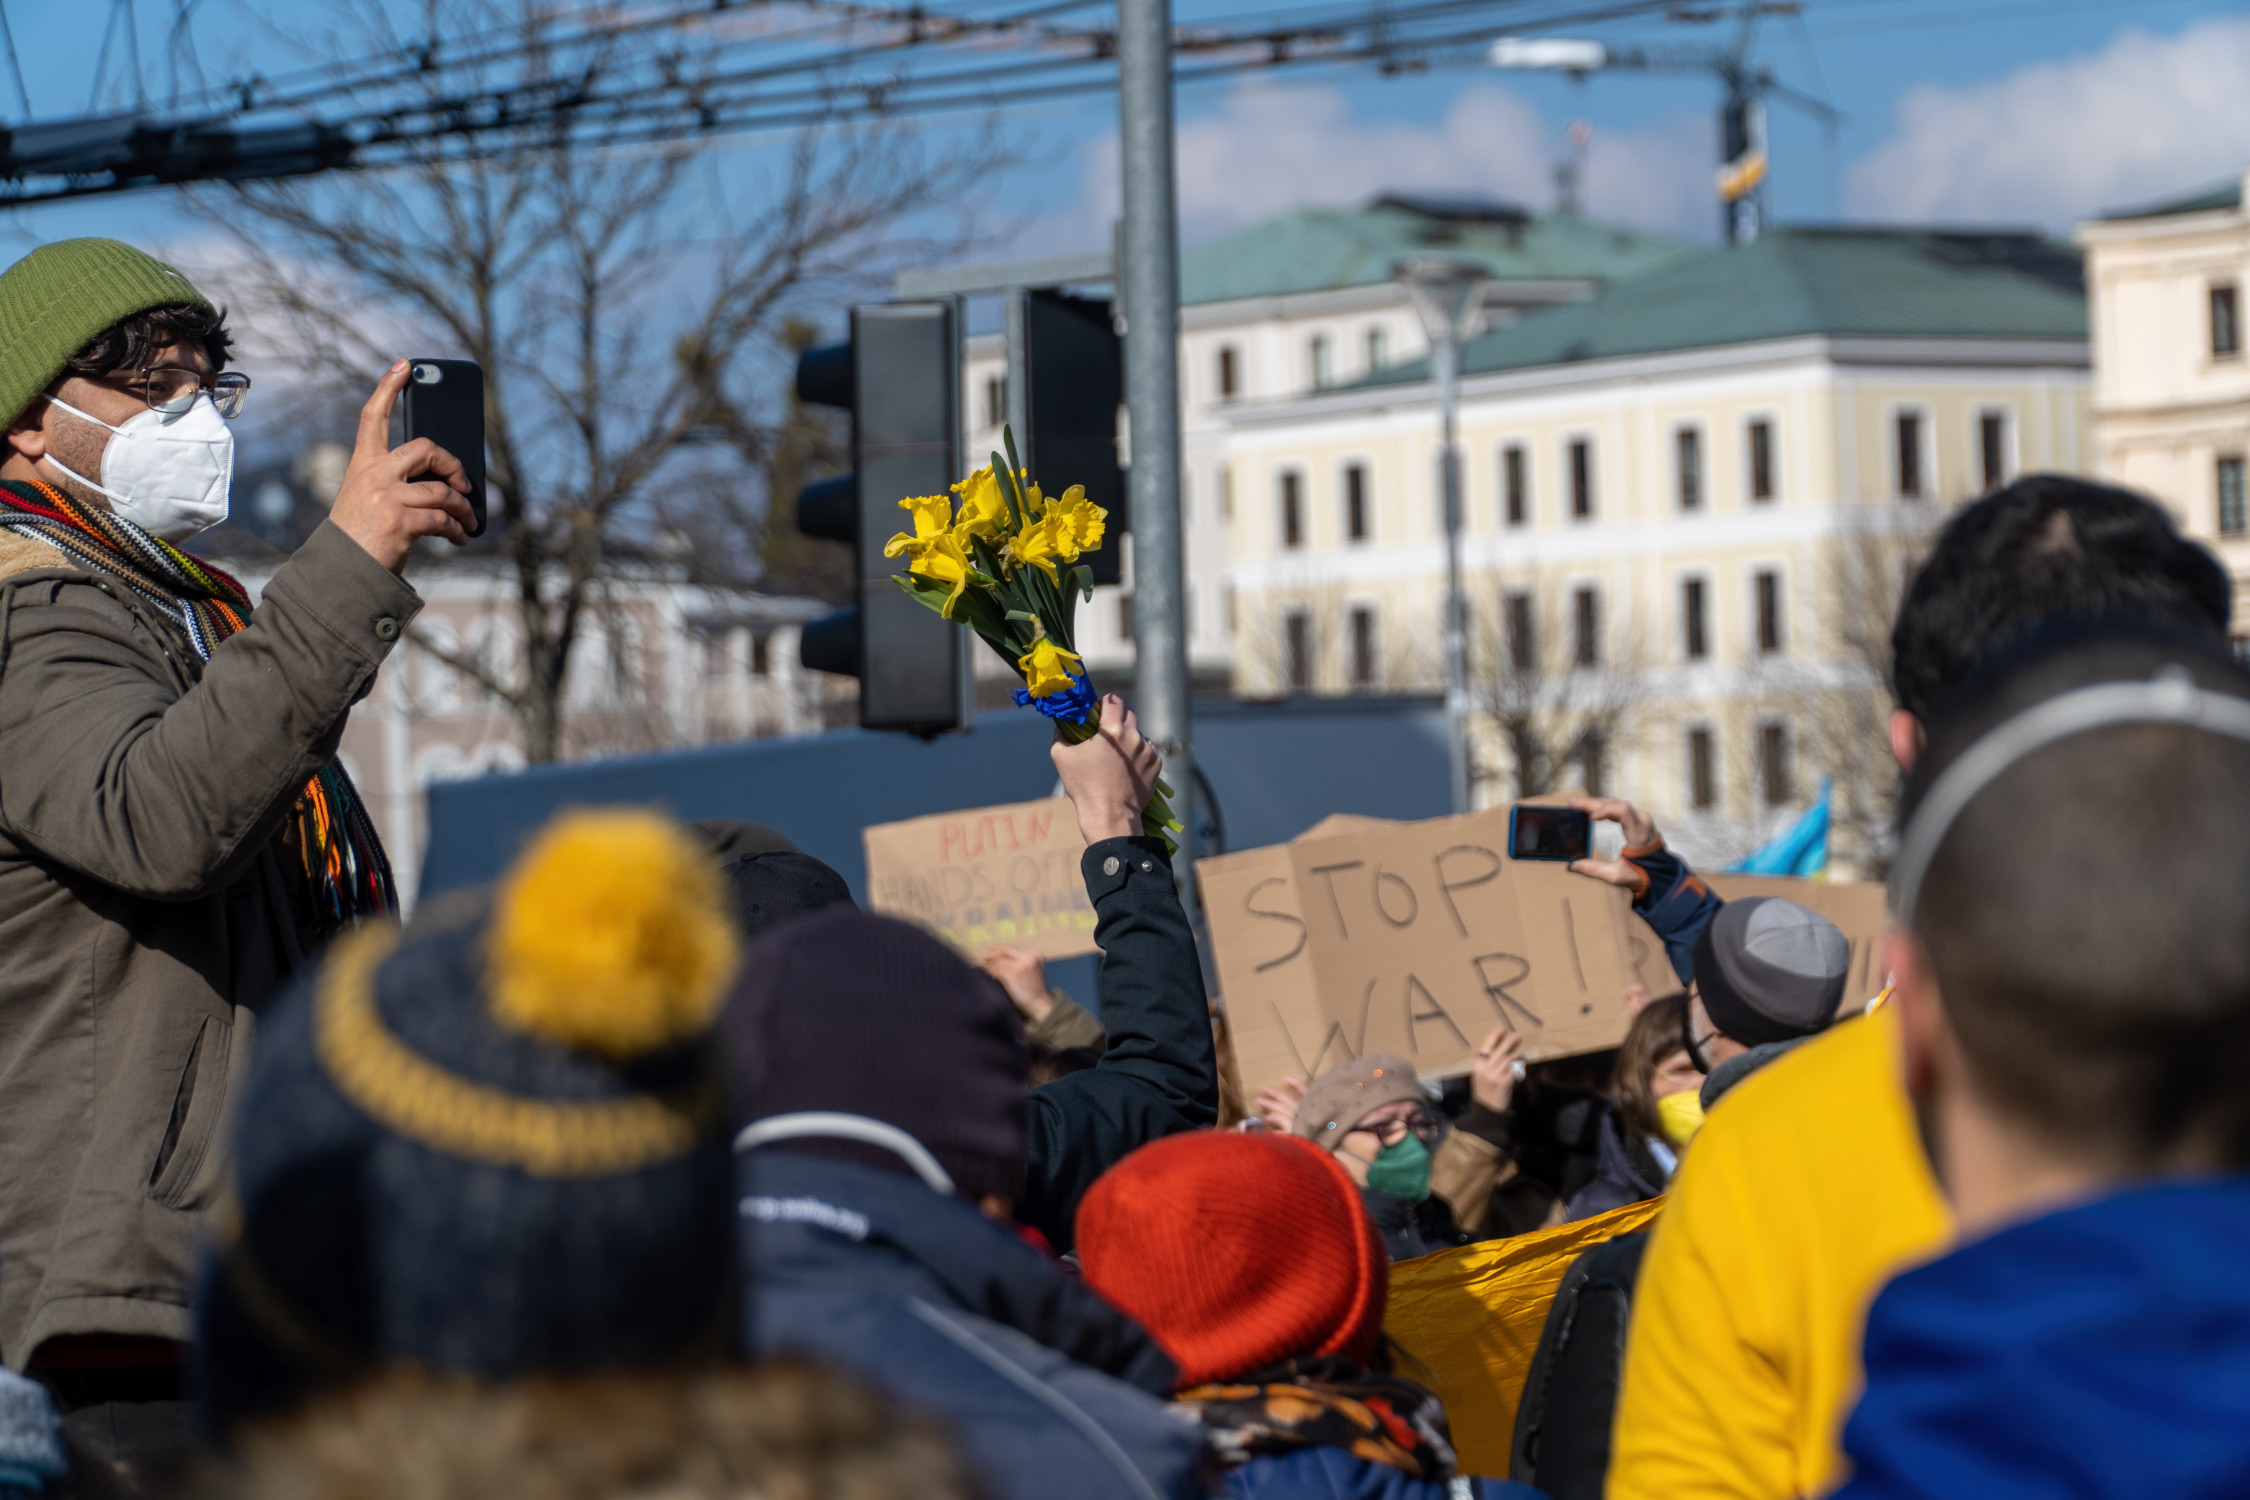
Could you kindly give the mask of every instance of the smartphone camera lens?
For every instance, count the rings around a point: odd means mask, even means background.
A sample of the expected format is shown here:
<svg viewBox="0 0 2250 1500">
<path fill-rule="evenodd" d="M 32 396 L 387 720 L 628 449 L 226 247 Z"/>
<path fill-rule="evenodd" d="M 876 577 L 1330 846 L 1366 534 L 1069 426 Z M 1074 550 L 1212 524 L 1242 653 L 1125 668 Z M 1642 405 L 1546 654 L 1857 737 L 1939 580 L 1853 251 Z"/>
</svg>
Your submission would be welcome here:
<svg viewBox="0 0 2250 1500">
<path fill-rule="evenodd" d="M 441 382 L 442 374 L 437 365 L 430 363 L 420 363 L 413 366 L 412 375 L 415 382 L 426 385 L 433 385 Z"/>
</svg>

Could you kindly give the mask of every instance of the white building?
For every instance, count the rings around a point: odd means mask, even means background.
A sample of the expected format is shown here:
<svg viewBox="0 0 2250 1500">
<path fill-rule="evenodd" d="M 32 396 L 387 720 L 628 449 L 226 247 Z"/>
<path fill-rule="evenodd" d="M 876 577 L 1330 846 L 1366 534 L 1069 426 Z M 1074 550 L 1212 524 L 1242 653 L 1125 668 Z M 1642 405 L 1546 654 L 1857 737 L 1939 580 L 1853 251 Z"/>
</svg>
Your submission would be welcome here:
<svg viewBox="0 0 2250 1500">
<path fill-rule="evenodd" d="M 1617 791 L 1647 805 L 1690 853 L 1709 861 L 1745 852 L 1835 777 L 1841 860 L 1874 857 L 1892 775 L 1881 736 L 1888 626 L 1904 564 L 1940 513 L 2028 469 L 2091 469 L 2085 310 L 2075 253 L 2026 234 L 1783 228 L 1747 245 L 1694 252 L 1483 337 L 1465 350 L 1461 413 L 1472 672 L 1479 711 L 1480 802 L 1507 801 L 1527 760 L 1530 781 Z M 1423 363 L 1326 391 L 1307 390 L 1302 368 L 1203 417 L 1201 470 L 1231 502 L 1222 586 L 1231 590 L 1238 693 L 1424 690 L 1439 682 L 1444 546 L 1434 395 Z M 1190 332 L 1190 372 L 1214 351 Z M 1277 362 L 1289 344 L 1240 346 Z"/>
<path fill-rule="evenodd" d="M 2250 494 L 2246 494 L 2246 465 L 2250 465 L 2250 358 L 2246 358 L 2244 321 L 2250 289 L 2250 171 L 2242 177 L 2184 198 L 2082 224 L 2077 234 L 2086 251 L 2094 352 L 2096 448 L 2102 475 L 2161 498 L 2173 508 L 2184 528 L 2213 546 L 2236 583 L 2236 650 L 2250 657 Z"/>
</svg>

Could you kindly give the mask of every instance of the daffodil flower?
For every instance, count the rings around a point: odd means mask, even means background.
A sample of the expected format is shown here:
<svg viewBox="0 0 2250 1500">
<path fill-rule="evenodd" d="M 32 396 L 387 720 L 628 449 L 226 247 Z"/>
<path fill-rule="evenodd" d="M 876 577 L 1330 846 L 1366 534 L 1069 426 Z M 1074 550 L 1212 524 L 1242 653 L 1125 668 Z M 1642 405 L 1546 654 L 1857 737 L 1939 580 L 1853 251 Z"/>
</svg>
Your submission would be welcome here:
<svg viewBox="0 0 2250 1500">
<path fill-rule="evenodd" d="M 1027 693 L 1034 698 L 1045 698 L 1069 692 L 1084 673 L 1072 670 L 1082 668 L 1082 659 L 1076 654 L 1058 647 L 1051 639 L 1042 638 L 1018 659 L 1017 665 L 1025 677 Z"/>
<path fill-rule="evenodd" d="M 940 610 L 941 616 L 950 619 L 972 579 L 982 579 L 958 535 L 948 532 L 914 544 L 908 572 L 948 586 L 951 592 Z M 989 579 L 981 585 L 989 587 Z"/>
<path fill-rule="evenodd" d="M 1085 549 L 1098 546 L 1104 533 L 1105 510 L 1086 501 L 1081 487 L 1074 486 L 1059 499 L 1046 504 L 1038 519 L 1027 524 L 1009 544 L 1009 555 L 1020 565 L 1038 566 L 1051 580 L 1060 581 L 1056 563 L 1075 563 Z"/>
<path fill-rule="evenodd" d="M 962 533 L 997 543 L 1008 529 L 1008 510 L 1002 490 L 990 468 L 979 468 L 965 480 L 953 486 L 954 493 L 961 499 L 955 524 Z"/>
<path fill-rule="evenodd" d="M 916 550 L 948 532 L 952 522 L 952 504 L 945 495 L 921 497 L 910 497 L 899 502 L 899 508 L 909 511 L 912 517 L 914 529 L 912 533 L 903 532 L 895 534 L 885 545 L 884 556 L 894 557 Z"/>
</svg>

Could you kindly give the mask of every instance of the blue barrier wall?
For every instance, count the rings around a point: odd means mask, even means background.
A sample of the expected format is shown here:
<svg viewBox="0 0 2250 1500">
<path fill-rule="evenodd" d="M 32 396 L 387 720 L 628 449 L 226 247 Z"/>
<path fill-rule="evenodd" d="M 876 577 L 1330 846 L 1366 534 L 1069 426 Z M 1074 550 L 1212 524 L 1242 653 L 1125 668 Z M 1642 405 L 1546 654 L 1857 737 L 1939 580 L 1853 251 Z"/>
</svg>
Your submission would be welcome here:
<svg viewBox="0 0 2250 1500">
<path fill-rule="evenodd" d="M 430 842 L 422 868 L 421 897 L 494 879 L 530 834 L 564 806 L 626 803 L 659 806 L 684 820 L 726 816 L 771 825 L 838 870 L 864 900 L 863 827 L 964 808 L 1033 799 L 1054 791 L 1047 722 L 1026 710 L 982 713 L 973 732 L 930 739 L 848 730 L 805 739 L 753 741 L 696 750 L 549 767 L 430 787 Z M 1197 703 L 1195 745 L 1223 817 L 1226 847 L 1237 849 L 1282 842 L 1334 811 L 1414 820 L 1446 813 L 1448 777 L 1443 706 L 1432 699 L 1302 699 L 1270 704 Z"/>
</svg>

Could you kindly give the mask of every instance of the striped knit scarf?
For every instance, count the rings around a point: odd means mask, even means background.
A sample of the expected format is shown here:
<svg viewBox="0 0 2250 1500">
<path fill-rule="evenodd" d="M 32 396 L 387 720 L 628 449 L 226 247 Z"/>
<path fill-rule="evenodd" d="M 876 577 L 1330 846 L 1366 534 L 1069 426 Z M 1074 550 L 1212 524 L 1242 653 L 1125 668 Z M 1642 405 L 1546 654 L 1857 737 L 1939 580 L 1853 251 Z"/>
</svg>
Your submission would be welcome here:
<svg viewBox="0 0 2250 1500">
<path fill-rule="evenodd" d="M 207 661 L 220 643 L 246 626 L 252 609 L 245 589 L 228 574 L 185 553 L 113 513 L 90 508 L 44 484 L 0 481 L 0 528 L 49 542 L 80 566 L 116 578 L 161 615 L 179 621 L 198 656 Z M 340 762 L 331 760 L 306 785 L 281 835 L 303 871 L 311 923 L 322 938 L 398 908 L 388 861 L 362 801 Z"/>
</svg>

